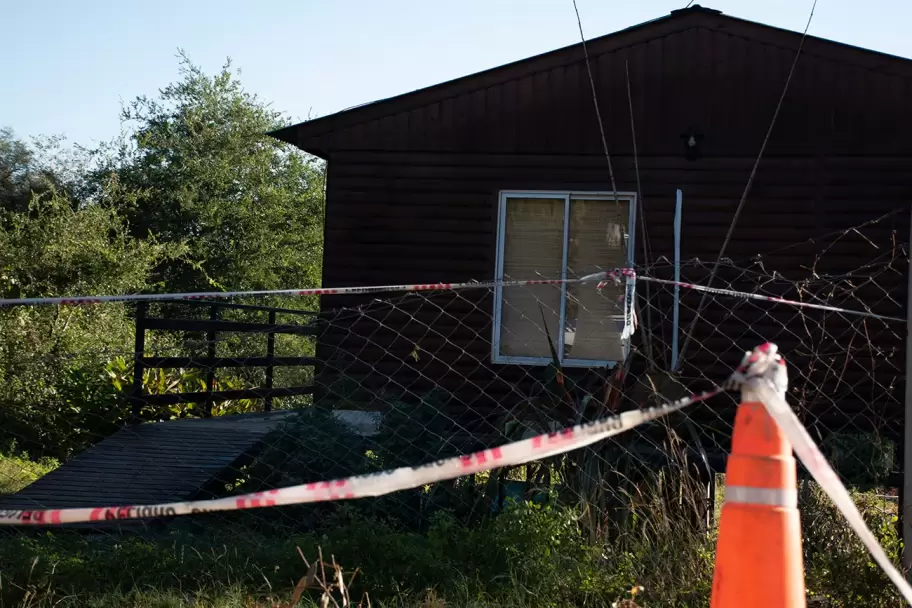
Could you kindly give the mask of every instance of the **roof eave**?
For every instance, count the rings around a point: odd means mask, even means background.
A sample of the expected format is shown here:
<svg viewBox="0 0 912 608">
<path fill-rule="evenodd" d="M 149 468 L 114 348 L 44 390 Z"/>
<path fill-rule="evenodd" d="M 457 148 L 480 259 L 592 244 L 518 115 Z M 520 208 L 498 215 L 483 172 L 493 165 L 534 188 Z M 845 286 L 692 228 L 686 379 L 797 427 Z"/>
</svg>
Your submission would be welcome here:
<svg viewBox="0 0 912 608">
<path fill-rule="evenodd" d="M 393 108 L 406 100 L 415 100 L 415 106 L 428 102 L 423 97 L 436 94 L 444 97 L 450 95 L 452 90 L 470 82 L 510 75 L 511 73 L 549 60 L 558 62 L 562 59 L 567 63 L 583 59 L 581 42 L 564 47 L 409 92 L 367 103 L 280 129 L 268 134 L 274 137 L 297 146 L 308 152 L 322 157 L 317 150 L 307 146 L 307 141 L 373 118 L 373 114 L 383 114 L 384 108 Z M 664 25 L 679 28 L 691 27 L 691 19 L 705 15 L 718 15 L 719 11 L 695 6 L 686 10 L 679 11 L 586 41 L 590 45 L 601 43 L 610 39 L 620 41 L 621 45 L 635 42 L 633 38 L 642 36 L 643 32 Z"/>
<path fill-rule="evenodd" d="M 268 134 L 324 159 L 328 159 L 327 140 L 325 136 L 361 123 L 406 111 L 467 92 L 492 86 L 499 82 L 523 77 L 531 73 L 583 60 L 582 43 L 571 45 L 431 86 L 365 104 L 283 128 Z M 801 33 L 726 15 L 716 10 L 695 5 L 689 8 L 677 10 L 667 15 L 586 41 L 590 54 L 604 52 L 613 47 L 619 48 L 693 27 L 705 27 L 789 48 L 801 37 Z M 805 47 L 817 46 L 815 54 L 868 69 L 893 73 L 901 73 L 903 77 L 912 77 L 912 63 L 910 59 L 808 35 Z"/>
<path fill-rule="evenodd" d="M 267 132 L 264 134 L 278 140 L 292 145 L 310 154 L 325 160 L 329 160 L 329 152 L 320 146 L 312 142 L 303 141 L 298 137 L 300 125 L 308 123 L 300 123 L 295 125 L 291 125 L 275 130 Z"/>
</svg>

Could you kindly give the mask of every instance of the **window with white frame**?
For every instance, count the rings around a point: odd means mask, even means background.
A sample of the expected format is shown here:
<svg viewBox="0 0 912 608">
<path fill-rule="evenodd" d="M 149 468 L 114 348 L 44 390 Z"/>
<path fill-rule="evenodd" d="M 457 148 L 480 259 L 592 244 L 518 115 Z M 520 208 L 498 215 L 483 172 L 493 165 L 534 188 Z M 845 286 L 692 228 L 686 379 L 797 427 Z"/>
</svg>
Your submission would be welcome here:
<svg viewBox="0 0 912 608">
<path fill-rule="evenodd" d="M 496 279 L 504 281 L 535 279 L 575 279 L 600 271 L 632 265 L 633 261 L 636 199 L 633 193 L 617 193 L 561 191 L 501 191 L 499 200 Z M 549 335 L 563 366 L 608 366 L 624 360 L 628 352 L 632 323 L 633 280 L 616 285 L 611 282 L 599 292 L 594 282 L 523 286 L 498 286 L 495 293 L 492 359 L 495 363 L 545 365 L 552 360 Z"/>
</svg>

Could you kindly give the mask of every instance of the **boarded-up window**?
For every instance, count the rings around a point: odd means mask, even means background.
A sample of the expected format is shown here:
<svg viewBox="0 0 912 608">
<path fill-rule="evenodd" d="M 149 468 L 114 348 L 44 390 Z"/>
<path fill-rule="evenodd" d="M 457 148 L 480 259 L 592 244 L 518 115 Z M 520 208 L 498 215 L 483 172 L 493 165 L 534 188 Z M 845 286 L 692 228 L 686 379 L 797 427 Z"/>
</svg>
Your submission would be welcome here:
<svg viewBox="0 0 912 608">
<path fill-rule="evenodd" d="M 552 359 L 549 338 L 564 365 L 604 365 L 623 360 L 627 351 L 629 310 L 627 304 L 627 287 L 610 285 L 599 292 L 595 283 L 573 284 L 572 280 L 597 272 L 626 266 L 632 259 L 628 232 L 635 200 L 631 194 L 613 195 L 567 192 L 501 193 L 497 278 L 507 281 L 534 279 L 556 280 L 555 284 L 499 287 L 495 301 L 494 361 L 504 363 L 542 363 Z"/>
</svg>

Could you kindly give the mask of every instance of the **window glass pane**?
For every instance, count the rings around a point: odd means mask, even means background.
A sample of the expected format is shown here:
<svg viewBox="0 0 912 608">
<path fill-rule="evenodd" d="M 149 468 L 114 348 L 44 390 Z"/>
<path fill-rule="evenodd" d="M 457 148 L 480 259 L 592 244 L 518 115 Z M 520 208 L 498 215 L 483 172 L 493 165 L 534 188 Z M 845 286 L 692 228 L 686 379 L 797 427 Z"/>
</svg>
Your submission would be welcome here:
<svg viewBox="0 0 912 608">
<path fill-rule="evenodd" d="M 565 200 L 536 198 L 508 198 L 506 204 L 503 261 L 504 280 L 545 279 L 561 279 Z M 552 340 L 557 349 L 561 292 L 559 284 L 527 287 L 504 287 L 502 293 L 500 340 L 500 354 L 507 356 L 550 357 L 550 350 L 543 326 L 542 311 Z"/>
<path fill-rule="evenodd" d="M 620 338 L 624 323 L 624 285 L 616 286 L 609 284 L 600 292 L 596 290 L 594 283 L 567 285 L 566 318 L 564 329 L 564 357 L 574 359 L 619 361 L 623 359 L 623 350 Z M 627 262 L 627 232 L 629 213 L 629 201 L 572 199 L 570 203 L 570 218 L 567 278 L 577 278 L 596 272 L 625 266 Z"/>
</svg>

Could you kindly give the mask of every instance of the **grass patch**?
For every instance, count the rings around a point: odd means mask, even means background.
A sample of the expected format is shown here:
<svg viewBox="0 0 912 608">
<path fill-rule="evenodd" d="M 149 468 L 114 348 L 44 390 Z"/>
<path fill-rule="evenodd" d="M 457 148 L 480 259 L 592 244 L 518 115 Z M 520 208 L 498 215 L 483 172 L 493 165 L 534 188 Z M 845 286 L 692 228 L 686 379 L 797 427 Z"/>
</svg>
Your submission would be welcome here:
<svg viewBox="0 0 912 608">
<path fill-rule="evenodd" d="M 51 458 L 43 458 L 37 461 L 29 459 L 27 454 L 17 455 L 8 455 L 0 454 L 0 495 L 17 492 L 31 483 L 59 466 L 59 462 Z"/>
<path fill-rule="evenodd" d="M 663 559 L 664 550 L 624 543 L 625 550 L 589 546 L 583 543 L 576 523 L 578 514 L 571 508 L 522 503 L 510 506 L 502 515 L 466 526 L 444 512 L 438 513 L 427 533 L 414 533 L 380 520 L 342 512 L 322 530 L 301 534 L 264 534 L 249 527 L 224 523 L 204 534 L 175 531 L 156 538 L 121 537 L 57 532 L 7 534 L 0 542 L 0 598 L 5 606 L 177 605 L 198 606 L 268 605 L 279 598 L 288 598 L 305 571 L 298 548 L 306 555 L 315 556 L 319 548 L 352 571 L 356 566 L 360 573 L 349 589 L 355 602 L 367 590 L 374 606 L 481 606 L 609 606 L 639 583 L 645 586 L 644 600 L 652 589 L 656 603 L 668 606 L 689 606 L 708 592 L 711 573 L 711 539 L 705 538 L 676 547 L 676 559 Z"/>
<path fill-rule="evenodd" d="M 554 490 L 543 502 L 513 502 L 497 516 L 437 502 L 408 500 L 408 491 L 379 499 L 180 518 L 163 532 L 141 536 L 78 533 L 59 530 L 0 529 L 0 607 L 119 606 L 285 607 L 307 569 L 300 556 L 315 557 L 320 550 L 359 575 L 349 588 L 354 605 L 368 591 L 373 605 L 395 608 L 512 608 L 565 606 L 608 607 L 636 592 L 636 606 L 707 606 L 712 580 L 715 534 L 696 527 L 681 481 L 660 472 L 652 481 L 644 480 L 628 494 L 605 536 L 594 544 L 585 524 L 593 524 L 592 513 L 564 503 Z M 816 484 L 802 483 L 800 497 L 809 606 L 896 606 L 899 597 Z M 853 494 L 867 522 L 894 561 L 899 559 L 896 505 L 883 500 L 879 490 Z M 54 468 L 55 461 L 34 462 L 23 456 L 2 456 L 0 462 L 4 491 L 14 491 Z M 296 606 L 319 606 L 319 593 L 307 591 Z M 719 484 L 716 503 L 721 503 L 723 482 Z M 400 501 L 395 516 L 392 502 Z"/>
<path fill-rule="evenodd" d="M 714 559 L 714 536 L 677 522 L 685 520 L 657 504 L 639 503 L 626 533 L 598 547 L 587 544 L 578 524 L 580 513 L 569 506 L 523 502 L 510 505 L 502 514 L 466 524 L 444 510 L 434 515 L 429 529 L 420 533 L 361 513 L 355 503 L 338 508 L 319 529 L 305 531 L 267 529 L 248 514 L 210 516 L 207 527 L 192 531 L 180 521 L 171 531 L 154 537 L 90 535 L 61 531 L 5 531 L 0 539 L 0 606 L 36 608 L 47 606 L 120 606 L 285 607 L 306 569 L 298 550 L 312 558 L 320 550 L 359 575 L 349 587 L 354 606 L 367 590 L 373 605 L 397 608 L 506 608 L 564 606 L 609 607 L 641 586 L 634 599 L 637 606 L 707 606 Z M 896 593 L 816 485 L 804 485 L 800 493 L 809 606 L 898 606 Z M 895 509 L 885 509 L 876 492 L 854 495 L 870 526 L 895 561 L 899 554 Z M 319 595 L 308 591 L 298 606 L 318 606 Z"/>
</svg>

